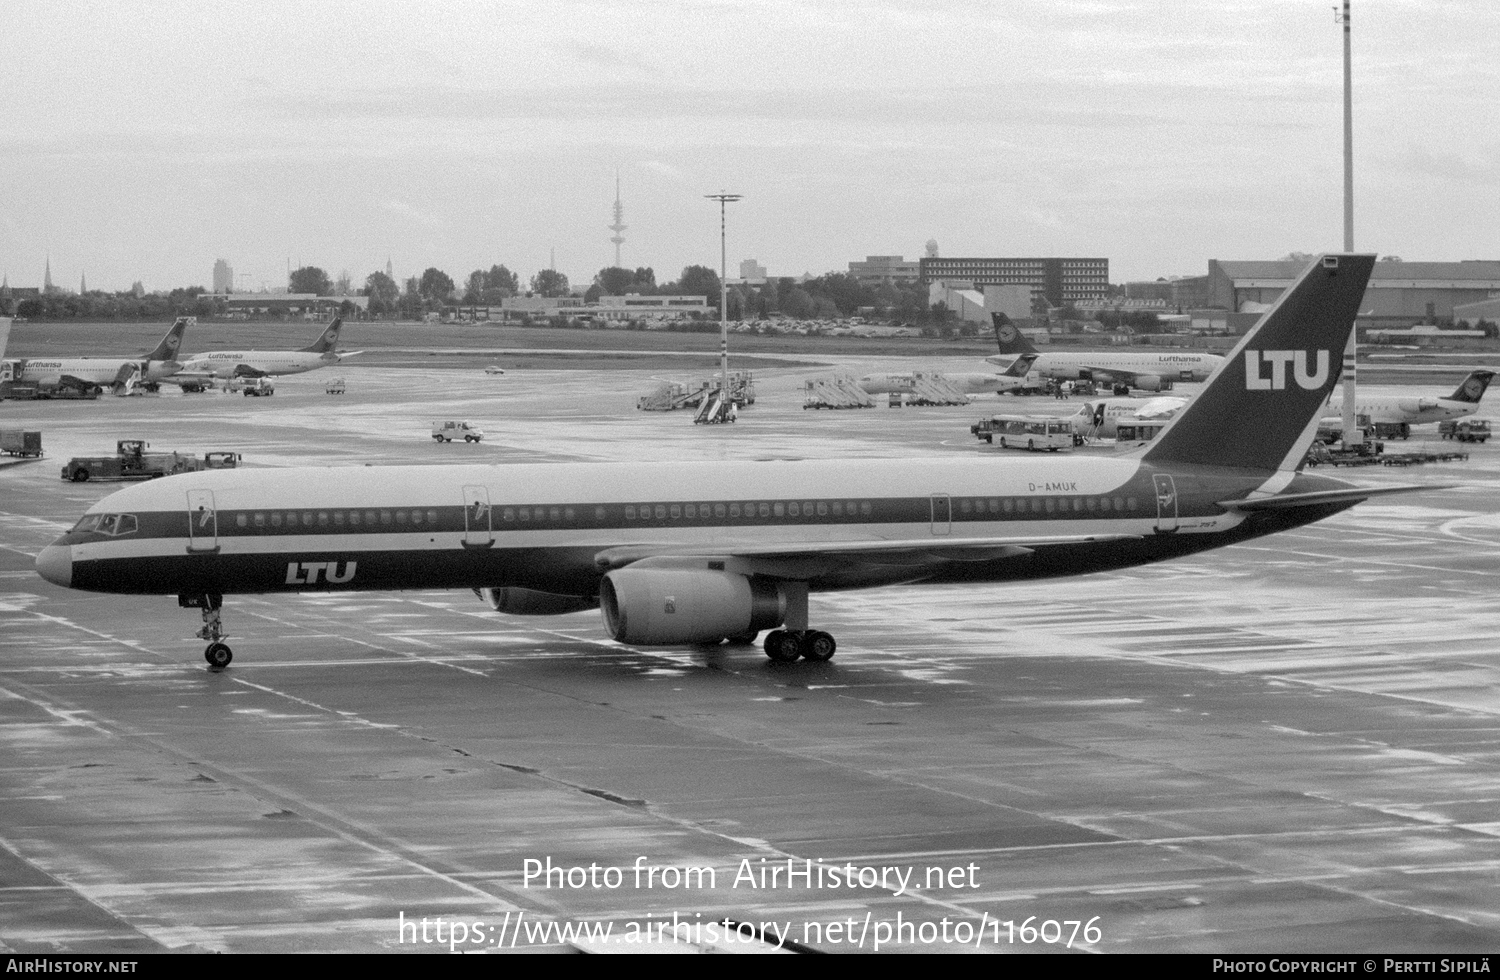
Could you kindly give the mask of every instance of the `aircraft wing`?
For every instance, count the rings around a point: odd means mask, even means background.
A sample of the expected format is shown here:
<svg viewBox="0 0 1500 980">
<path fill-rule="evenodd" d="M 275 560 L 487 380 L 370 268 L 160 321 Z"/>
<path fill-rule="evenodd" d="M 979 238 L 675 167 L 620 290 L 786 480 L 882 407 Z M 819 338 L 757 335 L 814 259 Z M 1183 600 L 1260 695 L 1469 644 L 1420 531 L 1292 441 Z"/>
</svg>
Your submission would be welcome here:
<svg viewBox="0 0 1500 980">
<path fill-rule="evenodd" d="M 238 378 L 257 378 L 268 377 L 267 373 L 244 363 L 237 363 L 231 376 Z"/>
<path fill-rule="evenodd" d="M 596 566 L 606 571 L 630 565 L 672 567 L 687 561 L 730 561 L 752 573 L 794 579 L 813 577 L 841 567 L 861 565 L 905 565 L 922 566 L 955 561 L 982 561 L 1027 555 L 1039 547 L 1136 539 L 1140 536 L 1124 534 L 1029 536 L 959 538 L 955 537 L 932 537 L 906 540 L 842 541 L 803 544 L 751 542 L 722 542 L 715 544 L 691 545 L 672 543 L 627 545 L 603 550 L 595 555 Z"/>
<path fill-rule="evenodd" d="M 1131 371 L 1117 367 L 1099 367 L 1084 363 L 1080 366 L 1088 371 L 1096 380 L 1107 378 L 1116 382 L 1129 384 L 1133 386 L 1140 372 Z"/>
<path fill-rule="evenodd" d="M 1452 489 L 1456 484 L 1401 485 L 1384 487 L 1352 487 L 1345 489 L 1287 494 L 1278 494 L 1262 497 L 1223 501 L 1219 501 L 1218 505 L 1231 510 L 1246 512 L 1285 509 L 1325 504 L 1358 503 L 1372 497 L 1426 490 Z"/>
</svg>

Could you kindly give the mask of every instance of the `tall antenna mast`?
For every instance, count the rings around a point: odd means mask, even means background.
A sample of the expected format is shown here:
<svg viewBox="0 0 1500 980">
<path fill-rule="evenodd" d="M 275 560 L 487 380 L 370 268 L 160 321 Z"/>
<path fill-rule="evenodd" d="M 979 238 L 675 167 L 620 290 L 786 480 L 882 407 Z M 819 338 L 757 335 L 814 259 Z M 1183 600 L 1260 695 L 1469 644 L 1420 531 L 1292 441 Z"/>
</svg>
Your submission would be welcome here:
<svg viewBox="0 0 1500 980">
<path fill-rule="evenodd" d="M 614 223 L 607 227 L 616 233 L 610 240 L 615 245 L 615 254 L 614 267 L 621 268 L 621 246 L 625 240 L 622 235 L 627 226 L 623 224 L 623 206 L 620 199 L 620 177 L 617 169 L 616 184 L 616 197 L 613 207 Z"/>
<path fill-rule="evenodd" d="M 720 397 L 722 402 L 729 397 L 727 357 L 727 282 L 725 278 L 727 263 L 725 213 L 727 203 L 740 200 L 743 195 L 722 193 L 705 195 L 706 198 L 716 200 L 721 204 L 721 375 Z"/>
</svg>

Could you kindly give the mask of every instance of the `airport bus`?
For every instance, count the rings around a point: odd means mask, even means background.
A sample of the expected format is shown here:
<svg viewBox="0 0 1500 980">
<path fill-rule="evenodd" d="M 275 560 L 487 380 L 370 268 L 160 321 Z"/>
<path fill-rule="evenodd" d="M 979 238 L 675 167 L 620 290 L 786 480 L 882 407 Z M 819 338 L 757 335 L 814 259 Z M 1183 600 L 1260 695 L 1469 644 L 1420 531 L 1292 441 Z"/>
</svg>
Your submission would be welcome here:
<svg viewBox="0 0 1500 980">
<path fill-rule="evenodd" d="M 991 438 L 1003 448 L 1010 448 L 1053 452 L 1072 449 L 1074 442 L 1073 429 L 1070 420 L 1044 416 L 998 415 L 991 419 Z"/>
</svg>

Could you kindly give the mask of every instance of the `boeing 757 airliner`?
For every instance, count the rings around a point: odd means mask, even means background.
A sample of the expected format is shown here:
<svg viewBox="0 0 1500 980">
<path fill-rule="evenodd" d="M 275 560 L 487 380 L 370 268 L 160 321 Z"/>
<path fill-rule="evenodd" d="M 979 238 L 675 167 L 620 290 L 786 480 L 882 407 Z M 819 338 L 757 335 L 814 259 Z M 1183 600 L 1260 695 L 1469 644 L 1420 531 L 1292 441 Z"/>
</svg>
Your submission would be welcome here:
<svg viewBox="0 0 1500 980">
<path fill-rule="evenodd" d="M 769 628 L 763 647 L 772 660 L 825 660 L 835 654 L 835 638 L 809 625 L 809 592 L 925 582 L 987 582 L 1072 575 L 1170 559 L 1306 525 L 1374 496 L 1418 487 L 1365 488 L 1299 470 L 1328 395 L 1338 380 L 1343 352 L 1375 257 L 1328 254 L 1316 261 L 1224 361 L 1197 398 L 1145 449 L 1113 458 L 960 456 L 948 459 L 544 464 L 222 470 L 179 475 L 120 490 L 96 503 L 76 525 L 39 555 L 36 568 L 51 583 L 97 592 L 177 595 L 182 606 L 202 609 L 206 660 L 217 669 L 231 661 L 219 618 L 224 595 L 286 592 L 471 588 L 502 613 L 544 615 L 601 607 L 606 628 L 622 644 L 669 645 L 752 639 Z"/>
</svg>

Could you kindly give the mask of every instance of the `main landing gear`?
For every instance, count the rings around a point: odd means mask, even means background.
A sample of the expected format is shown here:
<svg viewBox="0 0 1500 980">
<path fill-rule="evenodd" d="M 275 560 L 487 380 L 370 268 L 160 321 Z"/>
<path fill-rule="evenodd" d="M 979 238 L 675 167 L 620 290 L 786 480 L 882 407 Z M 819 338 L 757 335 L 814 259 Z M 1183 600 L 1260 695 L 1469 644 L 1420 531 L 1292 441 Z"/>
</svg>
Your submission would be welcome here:
<svg viewBox="0 0 1500 980">
<path fill-rule="evenodd" d="M 811 630 L 775 630 L 767 634 L 764 643 L 765 654 L 773 661 L 787 663 L 802 659 L 819 662 L 831 659 L 836 651 L 836 642 L 833 636 L 823 631 Z"/>
<path fill-rule="evenodd" d="M 210 669 L 216 672 L 221 671 L 229 665 L 232 660 L 232 651 L 228 645 L 222 642 L 224 635 L 221 620 L 222 594 L 201 594 L 199 595 L 179 595 L 179 606 L 185 608 L 199 608 L 202 612 L 203 627 L 194 635 L 210 641 L 203 655 Z"/>
<path fill-rule="evenodd" d="M 783 582 L 782 591 L 786 601 L 785 628 L 771 631 L 765 638 L 763 648 L 768 657 L 774 662 L 789 663 L 801 659 L 817 662 L 827 661 L 833 657 L 836 650 L 836 642 L 833 636 L 825 632 L 808 628 L 808 589 L 807 582 Z"/>
</svg>

